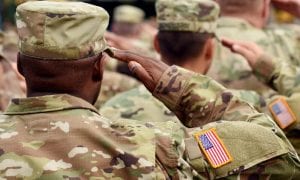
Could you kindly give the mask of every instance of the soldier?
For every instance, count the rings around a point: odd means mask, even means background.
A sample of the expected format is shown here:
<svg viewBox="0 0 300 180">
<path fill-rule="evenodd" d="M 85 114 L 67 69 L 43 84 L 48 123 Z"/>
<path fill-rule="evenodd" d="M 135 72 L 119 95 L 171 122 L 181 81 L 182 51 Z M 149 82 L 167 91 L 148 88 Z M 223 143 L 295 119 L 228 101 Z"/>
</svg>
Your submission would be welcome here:
<svg viewBox="0 0 300 180">
<path fill-rule="evenodd" d="M 111 51 L 111 56 L 129 63 L 129 67 L 145 84 L 149 91 L 153 92 L 155 96 L 169 106 L 181 119 L 185 124 L 204 124 L 203 128 L 183 129 L 175 123 L 169 122 L 155 123 L 149 122 L 144 125 L 134 121 L 111 121 L 99 115 L 95 108 L 91 105 L 95 100 L 99 91 L 103 69 L 104 51 L 106 47 L 103 35 L 108 23 L 108 13 L 101 8 L 83 3 L 71 2 L 67 3 L 40 1 L 23 3 L 17 9 L 16 15 L 19 35 L 21 40 L 18 62 L 20 72 L 25 76 L 28 87 L 28 98 L 22 99 L 14 99 L 8 109 L 0 118 L 1 137 L 0 178 L 44 179 L 92 179 L 99 178 L 114 179 L 190 179 L 195 178 L 199 179 L 208 178 L 212 179 L 226 177 L 236 179 L 246 177 L 262 177 L 274 175 L 279 178 L 299 178 L 298 158 L 281 130 L 265 115 L 256 113 L 253 109 L 224 91 L 219 96 L 231 97 L 222 100 L 229 106 L 233 103 L 248 112 L 252 111 L 255 117 L 234 122 L 224 121 L 207 124 L 198 118 L 197 111 L 201 103 L 199 90 L 210 81 L 215 84 L 212 79 L 183 70 L 176 66 L 170 67 L 160 61 L 117 50 Z M 213 93 L 213 89 L 209 87 L 205 91 Z M 215 100 L 212 104 L 216 107 L 220 107 Z M 223 108 L 217 111 L 222 114 Z M 43 31 L 37 30 L 43 27 Z"/>
<path fill-rule="evenodd" d="M 143 23 L 145 15 L 144 11 L 137 7 L 129 5 L 122 5 L 115 8 L 113 16 L 114 16 L 112 26 L 112 32 L 107 32 L 105 36 L 108 41 L 108 45 L 124 50 L 129 50 L 142 53 L 150 56 L 155 57 L 156 55 L 153 48 L 153 41 L 152 43 L 153 38 L 152 34 L 149 33 L 149 31 L 145 31 L 145 27 L 148 26 Z M 129 71 L 126 65 L 119 62 L 116 68 L 118 72 L 131 76 L 133 75 Z M 113 61 L 109 62 L 112 64 Z"/>
<path fill-rule="evenodd" d="M 131 46 L 132 42 L 136 42 L 136 38 L 138 38 L 140 33 L 140 26 L 144 19 L 144 12 L 140 9 L 136 7 L 127 5 L 123 5 L 116 8 L 114 12 L 114 21 L 112 25 L 112 29 L 114 33 L 106 32 L 106 40 L 108 40 L 108 44 L 111 46 L 117 47 L 121 49 L 135 49 L 137 46 Z M 97 100 L 94 106 L 98 109 L 108 100 L 113 97 L 117 94 L 126 91 L 130 90 L 136 87 L 141 84 L 135 79 L 129 76 L 126 73 L 122 74 L 119 68 L 117 73 L 118 61 L 111 58 L 106 62 L 106 68 L 105 68 L 108 72 L 104 74 L 100 95 Z M 118 67 L 127 67 L 123 64 Z M 120 36 L 116 35 L 119 34 Z"/>
<path fill-rule="evenodd" d="M 128 5 L 122 5 L 115 8 L 112 29 L 114 33 L 106 32 L 106 39 L 108 40 L 108 44 L 111 46 L 117 47 L 121 49 L 136 49 L 143 46 L 138 42 L 141 42 L 139 39 L 141 32 L 141 23 L 143 22 L 145 14 L 142 10 L 136 7 Z M 109 71 L 104 74 L 100 96 L 98 98 L 94 106 L 98 109 L 108 100 L 112 97 L 119 93 L 132 89 L 136 87 L 141 84 L 135 79 L 129 76 L 130 74 L 125 73 L 123 74 L 116 72 L 118 67 L 118 72 L 122 72 L 124 66 L 127 73 L 129 68 L 124 64 L 118 64 L 117 60 L 113 59 L 109 59 L 106 64 L 106 68 L 105 69 Z"/>
<path fill-rule="evenodd" d="M 156 9 L 157 13 L 157 19 L 159 27 L 159 31 L 154 40 L 155 49 L 161 54 L 161 60 L 170 65 L 178 65 L 186 69 L 202 74 L 206 74 L 211 64 L 214 52 L 214 41 L 216 22 L 219 16 L 219 6 L 214 3 L 207 7 L 205 3 L 200 7 L 193 7 L 194 4 L 182 6 L 181 2 L 173 5 L 162 3 L 157 3 Z M 161 103 L 152 97 L 150 93 L 143 87 L 140 87 L 118 95 L 107 102 L 100 110 L 102 114 L 112 118 L 116 118 L 120 117 L 127 118 L 131 118 L 143 121 L 151 117 L 155 117 L 154 121 L 159 121 L 167 119 L 178 123 L 176 116 L 172 113 Z M 264 102 L 255 92 L 239 91 L 230 91 L 244 100 L 260 108 L 264 106 Z M 176 24 L 171 26 L 165 22 L 176 22 L 179 24 L 183 21 L 194 23 L 196 20 L 197 26 L 193 28 L 189 27 L 185 28 Z M 201 110 L 201 117 L 209 121 L 213 121 L 220 117 L 206 113 L 207 108 Z M 183 8 L 201 12 L 200 15 L 187 11 Z M 229 115 L 233 111 L 227 111 Z M 186 17 L 190 17 L 187 21 Z M 238 118 L 237 116 L 233 118 Z"/>
<path fill-rule="evenodd" d="M 299 67 L 296 67 L 285 62 L 278 63 L 272 56 L 266 55 L 261 48 L 259 48 L 256 44 L 245 42 L 234 41 L 229 39 L 224 39 L 223 42 L 226 45 L 234 52 L 238 53 L 244 56 L 247 60 L 249 64 L 258 78 L 267 85 L 279 92 L 282 96 L 275 96 L 267 100 L 268 104 L 268 108 L 264 109 L 265 113 L 271 114 L 281 128 L 285 131 L 287 136 L 300 155 L 300 143 L 299 133 L 300 111 L 299 113 L 300 99 L 299 95 L 300 89 L 299 83 L 300 71 Z"/>
<path fill-rule="evenodd" d="M 294 33 L 281 29 L 264 29 L 269 16 L 270 0 L 246 0 L 242 1 L 238 0 L 217 0 L 216 2 L 221 6 L 221 17 L 218 21 L 217 35 L 220 37 L 226 37 L 237 40 L 250 41 L 256 43 L 268 53 L 299 66 L 299 54 L 297 49 L 298 45 L 297 38 Z M 241 56 L 235 55 L 226 48 L 221 45 L 223 44 L 217 44 L 213 62 L 207 74 L 228 88 L 252 90 L 257 92 L 265 97 L 269 97 L 277 93 L 259 81 L 252 73 L 251 68 Z"/>
<path fill-rule="evenodd" d="M 125 37 L 138 38 L 141 32 L 140 33 L 140 28 L 141 24 L 144 20 L 145 14 L 142 9 L 139 8 L 134 6 L 126 5 L 123 5 L 116 7 L 114 11 L 113 18 L 112 31 L 117 34 Z"/>
</svg>

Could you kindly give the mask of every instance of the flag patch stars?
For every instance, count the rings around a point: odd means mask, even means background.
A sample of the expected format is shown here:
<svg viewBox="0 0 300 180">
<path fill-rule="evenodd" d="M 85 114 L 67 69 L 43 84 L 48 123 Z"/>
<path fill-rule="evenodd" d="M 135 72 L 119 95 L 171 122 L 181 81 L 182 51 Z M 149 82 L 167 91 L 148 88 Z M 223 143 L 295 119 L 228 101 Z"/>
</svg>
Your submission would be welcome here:
<svg viewBox="0 0 300 180">
<path fill-rule="evenodd" d="M 269 109 L 271 112 L 278 125 L 279 125 L 281 129 L 285 129 L 296 122 L 296 118 L 293 112 L 290 108 L 288 104 L 285 99 L 281 98 L 277 99 L 277 100 L 270 104 Z"/>
<path fill-rule="evenodd" d="M 228 151 L 219 137 L 216 132 L 215 128 L 214 128 L 201 132 L 195 133 L 194 136 L 198 143 L 202 151 L 213 168 L 217 168 L 227 164 L 231 162 L 232 158 Z"/>
</svg>

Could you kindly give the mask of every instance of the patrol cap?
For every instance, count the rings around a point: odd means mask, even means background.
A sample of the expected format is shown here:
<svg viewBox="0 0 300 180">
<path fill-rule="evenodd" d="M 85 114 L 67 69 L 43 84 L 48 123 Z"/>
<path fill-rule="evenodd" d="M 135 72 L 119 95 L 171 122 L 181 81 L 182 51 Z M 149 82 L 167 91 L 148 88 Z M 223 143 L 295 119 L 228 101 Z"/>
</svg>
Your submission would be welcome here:
<svg viewBox="0 0 300 180">
<path fill-rule="evenodd" d="M 157 19 L 160 31 L 183 31 L 205 33 L 203 32 L 209 33 L 213 33 L 216 28 L 216 20 L 218 19 L 220 11 L 219 5 L 211 0 L 157 0 L 156 7 Z"/>
<path fill-rule="evenodd" d="M 95 55 L 105 50 L 107 46 L 104 37 L 103 37 L 109 22 L 109 15 L 103 8 L 80 2 L 67 2 L 33 1 L 29 1 L 18 6 L 16 12 L 16 22 L 19 38 L 19 48 L 20 52 L 26 55 L 39 58 L 48 59 L 65 60 L 80 59 Z"/>
<path fill-rule="evenodd" d="M 114 9 L 114 21 L 118 22 L 135 23 L 133 24 L 141 23 L 144 19 L 145 13 L 141 9 L 134 6 L 126 5 L 122 5 L 117 7 Z"/>
</svg>

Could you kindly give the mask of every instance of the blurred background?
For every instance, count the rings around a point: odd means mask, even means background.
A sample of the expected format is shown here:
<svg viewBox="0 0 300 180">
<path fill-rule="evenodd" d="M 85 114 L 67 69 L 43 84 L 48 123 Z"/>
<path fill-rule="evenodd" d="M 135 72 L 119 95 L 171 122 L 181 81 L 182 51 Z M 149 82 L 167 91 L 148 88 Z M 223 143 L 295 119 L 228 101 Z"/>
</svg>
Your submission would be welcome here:
<svg viewBox="0 0 300 180">
<path fill-rule="evenodd" d="M 112 18 L 113 16 L 113 12 L 114 8 L 120 5 L 125 4 L 133 5 L 138 7 L 144 10 L 147 19 L 152 17 L 155 16 L 155 10 L 154 3 L 155 5 L 155 0 L 83 0 L 81 1 L 85 2 L 100 6 L 107 10 L 111 16 Z M 6 29 L 11 27 L 14 23 L 14 15 L 17 4 L 19 4 L 25 1 L 26 0 L 0 0 L 0 28 L 2 29 Z"/>
</svg>

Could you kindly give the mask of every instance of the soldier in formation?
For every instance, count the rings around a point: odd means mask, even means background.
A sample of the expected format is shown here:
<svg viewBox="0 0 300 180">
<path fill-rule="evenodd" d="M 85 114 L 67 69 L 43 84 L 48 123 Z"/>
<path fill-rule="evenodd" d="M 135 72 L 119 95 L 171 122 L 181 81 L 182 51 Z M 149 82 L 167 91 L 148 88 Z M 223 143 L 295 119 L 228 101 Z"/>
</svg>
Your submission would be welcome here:
<svg viewBox="0 0 300 180">
<path fill-rule="evenodd" d="M 108 25 L 109 15 L 103 8 L 83 3 L 71 2 L 31 1 L 18 6 L 16 14 L 16 22 L 20 41 L 18 56 L 2 56 L 6 57 L 17 57 L 19 72 L 26 78 L 27 98 L 18 98 L 12 99 L 9 106 L 0 117 L 0 179 L 6 179 L 137 179 L 250 179 L 254 178 L 271 179 L 298 179 L 300 175 L 300 159 L 287 137 L 297 139 L 298 114 L 293 112 L 297 111 L 298 68 L 294 66 L 298 60 L 294 50 L 294 40 L 290 44 L 270 43 L 274 48 L 278 45 L 280 57 L 267 51 L 270 55 L 264 55 L 263 50 L 255 45 L 228 39 L 218 42 L 213 38 L 218 36 L 218 19 L 219 5 L 210 0 L 158 0 L 156 4 L 159 27 L 159 32 L 154 41 L 154 46 L 162 57 L 160 61 L 144 56 L 142 50 L 135 53 L 109 48 L 105 40 L 105 32 Z M 263 84 L 267 82 L 274 94 L 282 94 L 266 100 L 270 110 L 265 112 L 273 115 L 273 120 L 266 114 L 258 112 L 250 103 L 260 101 L 259 96 L 252 92 L 229 90 L 209 77 L 203 75 L 211 69 L 211 64 L 221 45 L 223 50 L 231 57 L 235 57 L 235 52 L 245 57 L 239 60 L 249 67 Z M 108 55 L 117 60 L 122 61 L 144 86 L 129 92 L 129 96 L 120 100 L 109 101 L 103 117 L 94 105 L 99 99 L 100 88 L 108 82 L 128 85 L 127 80 L 115 80 L 109 73 L 105 80 L 105 69 Z M 268 1 L 248 1 L 244 3 L 259 3 L 255 12 L 262 12 L 259 22 L 246 18 L 251 25 L 259 29 L 263 25 L 266 18 Z M 276 40 L 286 40 L 288 31 L 279 31 L 269 30 Z M 231 7 L 242 4 L 228 0 L 218 1 L 221 6 L 222 16 L 227 15 L 222 4 Z M 0 66 L 0 75 L 11 66 L 8 61 L 8 66 Z M 121 116 L 115 110 L 120 108 Z M 292 122 L 284 127 L 286 121 Z M 133 109 L 124 111 L 128 107 Z M 158 99 L 153 99 L 151 94 Z M 248 16 L 238 16 L 244 18 Z"/>
</svg>

